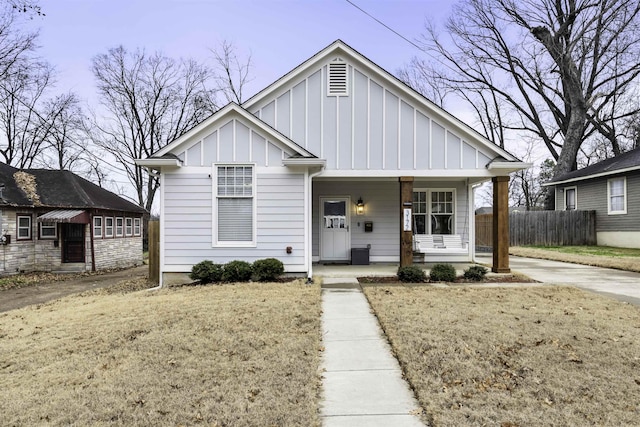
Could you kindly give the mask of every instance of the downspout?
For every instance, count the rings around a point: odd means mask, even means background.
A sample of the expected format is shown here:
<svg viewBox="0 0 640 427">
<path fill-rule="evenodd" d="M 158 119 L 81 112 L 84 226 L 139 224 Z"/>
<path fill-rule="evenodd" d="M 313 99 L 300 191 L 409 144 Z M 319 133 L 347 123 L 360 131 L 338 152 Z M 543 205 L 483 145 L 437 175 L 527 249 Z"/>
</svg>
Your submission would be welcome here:
<svg viewBox="0 0 640 427">
<path fill-rule="evenodd" d="M 93 217 L 93 213 L 91 213 L 90 216 L 90 221 L 89 225 L 90 231 L 90 240 L 91 254 L 92 272 L 96 271 L 95 253 L 94 240 L 94 230 L 93 223 L 94 219 Z"/>
<path fill-rule="evenodd" d="M 312 228 L 313 224 L 312 219 L 312 206 L 313 206 L 312 202 L 313 194 L 312 192 L 313 178 L 321 174 L 324 170 L 324 165 L 318 172 L 312 173 L 308 175 L 309 185 L 307 196 L 308 210 L 308 221 L 307 230 L 309 237 L 307 244 L 307 261 L 308 265 L 307 282 L 309 284 L 313 283 L 313 269 L 312 265 L 313 261 L 312 250 L 312 238 L 313 232 Z"/>
</svg>

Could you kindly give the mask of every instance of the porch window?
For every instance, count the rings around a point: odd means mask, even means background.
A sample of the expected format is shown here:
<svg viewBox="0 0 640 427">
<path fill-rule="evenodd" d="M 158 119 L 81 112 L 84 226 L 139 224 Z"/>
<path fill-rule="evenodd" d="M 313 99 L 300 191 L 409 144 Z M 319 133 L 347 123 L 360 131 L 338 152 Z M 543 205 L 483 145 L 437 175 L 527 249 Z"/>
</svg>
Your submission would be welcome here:
<svg viewBox="0 0 640 427">
<path fill-rule="evenodd" d="M 126 223 L 125 230 L 125 235 L 128 236 L 132 236 L 133 234 L 133 218 L 125 218 L 125 225 Z"/>
<path fill-rule="evenodd" d="M 608 180 L 608 214 L 612 215 L 619 214 L 627 214 L 626 187 L 626 177 L 616 178 Z"/>
<path fill-rule="evenodd" d="M 31 238 L 32 220 L 31 215 L 17 215 L 17 240 L 30 240 Z"/>
<path fill-rule="evenodd" d="M 114 218 L 112 217 L 106 217 L 105 220 L 105 237 L 113 237 L 114 227 Z"/>
<path fill-rule="evenodd" d="M 430 208 L 431 218 L 431 234 L 454 234 L 454 191 L 431 191 L 431 198 Z"/>
<path fill-rule="evenodd" d="M 101 238 L 102 236 L 103 217 L 94 217 L 93 220 L 93 229 L 94 237 L 97 238 Z"/>
<path fill-rule="evenodd" d="M 413 228 L 415 234 L 455 234 L 455 190 L 435 190 L 431 191 L 418 189 L 413 192 Z"/>
<path fill-rule="evenodd" d="M 570 188 L 565 188 L 565 210 L 576 210 L 577 208 L 577 188 L 575 187 L 568 187 Z"/>
<path fill-rule="evenodd" d="M 141 219 L 139 218 L 135 218 L 134 221 L 134 236 L 140 236 L 141 234 Z"/>
<path fill-rule="evenodd" d="M 116 220 L 116 237 L 122 237 L 123 235 L 123 218 L 121 217 L 117 217 Z"/>
<path fill-rule="evenodd" d="M 217 180 L 215 201 L 217 206 L 214 210 L 217 214 L 214 223 L 216 231 L 215 243 L 222 245 L 253 245 L 255 241 L 255 199 L 254 188 L 255 184 L 254 169 L 253 165 L 216 165 L 216 175 Z"/>
<path fill-rule="evenodd" d="M 40 238 L 43 239 L 55 239 L 57 236 L 57 225 L 54 223 L 40 223 L 39 226 L 40 234 Z"/>
</svg>

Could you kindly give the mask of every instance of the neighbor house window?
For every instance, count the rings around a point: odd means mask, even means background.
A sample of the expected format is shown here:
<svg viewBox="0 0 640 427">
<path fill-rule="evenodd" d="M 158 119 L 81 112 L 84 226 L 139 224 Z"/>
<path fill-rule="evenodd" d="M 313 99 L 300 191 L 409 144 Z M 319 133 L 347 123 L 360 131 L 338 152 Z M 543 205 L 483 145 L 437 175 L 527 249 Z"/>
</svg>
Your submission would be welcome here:
<svg viewBox="0 0 640 427">
<path fill-rule="evenodd" d="M 116 217 L 116 236 L 118 237 L 122 237 L 123 235 L 123 219 L 122 217 L 118 217 L 117 219 Z"/>
<path fill-rule="evenodd" d="M 217 179 L 216 192 L 217 213 L 215 227 L 217 231 L 216 242 L 220 244 L 232 244 L 249 245 L 254 243 L 255 213 L 254 197 L 255 188 L 254 167 L 250 165 L 217 165 L 215 175 Z"/>
<path fill-rule="evenodd" d="M 451 190 L 439 190 L 435 191 L 419 190 L 413 191 L 413 222 L 412 227 L 415 234 L 453 234 L 455 225 L 455 191 Z"/>
<path fill-rule="evenodd" d="M 31 221 L 32 221 L 31 215 L 17 215 L 17 240 L 27 240 L 31 239 L 31 229 L 32 225 Z"/>
<path fill-rule="evenodd" d="M 576 210 L 577 208 L 577 188 L 575 187 L 568 187 L 570 188 L 565 188 L 564 195 L 565 206 L 565 210 Z"/>
<path fill-rule="evenodd" d="M 114 218 L 110 217 L 106 217 L 105 220 L 105 237 L 113 237 L 114 227 Z"/>
<path fill-rule="evenodd" d="M 101 217 L 94 217 L 93 220 L 93 229 L 94 237 L 98 238 L 102 238 L 103 218 Z"/>
<path fill-rule="evenodd" d="M 615 178 L 608 180 L 608 214 L 627 214 L 626 187 L 626 178 L 622 177 L 623 178 Z"/>
<path fill-rule="evenodd" d="M 39 226 L 40 238 L 43 239 L 55 239 L 57 236 L 57 227 L 55 223 L 40 223 Z"/>
<path fill-rule="evenodd" d="M 133 218 L 125 218 L 125 225 L 126 223 L 125 232 L 126 236 L 132 236 L 133 232 Z"/>
<path fill-rule="evenodd" d="M 134 221 L 134 235 L 136 236 L 140 236 L 141 234 L 141 219 L 139 218 L 135 218 Z"/>
</svg>

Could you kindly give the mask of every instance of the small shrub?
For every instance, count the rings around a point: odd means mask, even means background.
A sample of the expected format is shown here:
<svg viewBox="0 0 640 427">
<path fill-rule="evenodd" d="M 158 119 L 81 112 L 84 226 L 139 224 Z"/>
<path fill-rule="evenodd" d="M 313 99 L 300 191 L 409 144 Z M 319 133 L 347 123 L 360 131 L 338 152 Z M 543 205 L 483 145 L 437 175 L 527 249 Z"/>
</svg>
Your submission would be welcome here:
<svg viewBox="0 0 640 427">
<path fill-rule="evenodd" d="M 251 278 L 253 273 L 251 264 L 247 262 L 239 260 L 234 260 L 224 265 L 223 270 L 222 277 L 222 281 L 227 282 L 248 282 Z"/>
<path fill-rule="evenodd" d="M 398 278 L 401 282 L 412 283 L 418 283 L 423 282 L 427 279 L 425 273 L 419 266 L 407 266 L 399 268 L 397 274 Z"/>
<path fill-rule="evenodd" d="M 485 267 L 477 265 L 476 266 L 472 266 L 468 268 L 468 269 L 464 271 L 464 278 L 470 280 L 476 281 L 480 281 L 483 280 L 486 275 L 488 271 Z"/>
<path fill-rule="evenodd" d="M 435 264 L 430 271 L 430 281 L 451 282 L 455 281 L 456 277 L 456 272 L 454 267 L 450 264 Z"/>
<path fill-rule="evenodd" d="M 284 273 L 284 267 L 283 263 L 279 260 L 275 258 L 268 258 L 264 259 L 258 260 L 253 263 L 253 273 L 257 281 L 272 281 L 276 279 Z"/>
<path fill-rule="evenodd" d="M 215 264 L 211 261 L 205 260 L 193 266 L 191 272 L 189 276 L 192 280 L 196 280 L 202 283 L 206 283 L 217 282 L 221 281 L 223 269 L 221 265 Z"/>
</svg>

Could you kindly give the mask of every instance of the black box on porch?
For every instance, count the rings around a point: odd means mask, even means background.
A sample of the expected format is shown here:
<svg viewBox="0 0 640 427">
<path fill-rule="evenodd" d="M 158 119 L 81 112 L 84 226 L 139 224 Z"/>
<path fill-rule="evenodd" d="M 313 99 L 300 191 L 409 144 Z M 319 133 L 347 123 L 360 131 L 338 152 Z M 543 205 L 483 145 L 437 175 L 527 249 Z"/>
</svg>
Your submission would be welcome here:
<svg viewBox="0 0 640 427">
<path fill-rule="evenodd" d="M 370 265 L 369 258 L 369 248 L 351 248 L 351 265 Z"/>
</svg>

